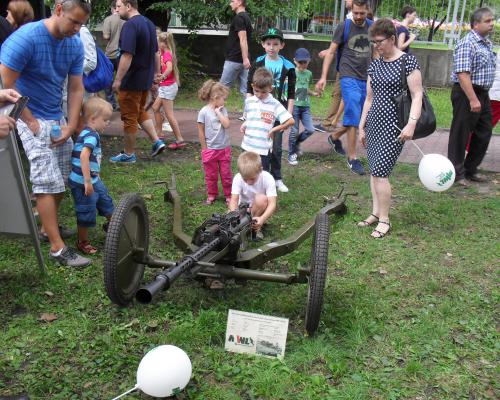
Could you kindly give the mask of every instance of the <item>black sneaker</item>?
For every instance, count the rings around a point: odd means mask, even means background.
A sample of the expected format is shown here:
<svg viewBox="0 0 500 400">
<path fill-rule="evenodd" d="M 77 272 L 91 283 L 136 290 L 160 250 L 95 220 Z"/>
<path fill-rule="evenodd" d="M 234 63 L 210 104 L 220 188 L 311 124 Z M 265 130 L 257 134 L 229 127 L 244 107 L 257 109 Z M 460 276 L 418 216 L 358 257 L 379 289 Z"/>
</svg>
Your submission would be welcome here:
<svg viewBox="0 0 500 400">
<path fill-rule="evenodd" d="M 54 256 L 50 251 L 48 257 L 62 265 L 77 268 L 81 267 L 85 267 L 91 264 L 91 260 L 82 256 L 78 254 L 71 248 L 65 246 L 61 252 L 58 256 Z"/>
<path fill-rule="evenodd" d="M 335 141 L 331 135 L 328 138 L 328 142 L 332 148 L 333 151 L 340 155 L 345 156 L 346 154 L 345 149 L 344 151 L 341 141 L 338 139 L 336 140 Z"/>
<path fill-rule="evenodd" d="M 317 125 L 313 125 L 315 130 L 322 133 L 326 133 L 327 131 L 327 129 L 320 124 L 315 124 Z"/>
</svg>

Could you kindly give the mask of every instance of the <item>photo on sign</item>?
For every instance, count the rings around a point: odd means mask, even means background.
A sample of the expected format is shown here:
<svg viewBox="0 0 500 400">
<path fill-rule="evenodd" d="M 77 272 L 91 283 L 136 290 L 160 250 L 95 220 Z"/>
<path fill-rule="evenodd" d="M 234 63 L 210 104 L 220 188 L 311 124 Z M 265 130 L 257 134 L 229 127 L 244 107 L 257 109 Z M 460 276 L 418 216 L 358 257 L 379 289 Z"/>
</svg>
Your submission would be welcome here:
<svg viewBox="0 0 500 400">
<path fill-rule="evenodd" d="M 229 310 L 227 324 L 225 350 L 238 353 L 253 354 L 273 358 L 283 359 L 284 357 L 288 326 L 288 319 L 234 310 Z"/>
</svg>

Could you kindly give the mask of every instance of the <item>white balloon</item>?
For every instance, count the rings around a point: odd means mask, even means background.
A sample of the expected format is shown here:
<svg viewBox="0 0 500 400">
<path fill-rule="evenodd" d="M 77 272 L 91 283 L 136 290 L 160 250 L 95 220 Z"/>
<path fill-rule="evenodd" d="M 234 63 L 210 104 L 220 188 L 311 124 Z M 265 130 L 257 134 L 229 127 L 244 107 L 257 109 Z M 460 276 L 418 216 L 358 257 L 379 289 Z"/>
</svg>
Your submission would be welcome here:
<svg viewBox="0 0 500 400">
<path fill-rule="evenodd" d="M 139 365 L 137 371 L 137 387 L 148 395 L 155 397 L 163 397 L 172 396 L 175 389 L 183 390 L 188 383 L 190 379 L 192 371 L 192 366 L 188 355 L 181 349 L 175 346 L 169 345 L 161 345 L 151 350 L 144 356 Z"/>
<path fill-rule="evenodd" d="M 438 154 L 427 154 L 421 159 L 418 170 L 419 177 L 423 185 L 429 190 L 439 192 L 447 190 L 448 188 L 452 186 L 455 180 L 455 170 L 453 165 L 449 159 L 442 155 Z"/>
</svg>

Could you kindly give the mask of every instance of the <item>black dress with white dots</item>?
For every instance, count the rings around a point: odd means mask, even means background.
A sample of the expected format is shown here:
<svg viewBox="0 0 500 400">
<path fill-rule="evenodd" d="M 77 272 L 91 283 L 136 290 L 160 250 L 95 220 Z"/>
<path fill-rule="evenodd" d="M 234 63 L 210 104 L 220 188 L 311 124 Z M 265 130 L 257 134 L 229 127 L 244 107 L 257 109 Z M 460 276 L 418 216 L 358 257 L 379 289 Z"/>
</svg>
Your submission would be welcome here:
<svg viewBox="0 0 500 400">
<path fill-rule="evenodd" d="M 402 58 L 406 56 L 405 65 L 407 77 L 414 69 L 420 69 L 418 62 L 413 54 L 408 54 L 390 62 L 384 61 L 382 57 L 372 62 L 368 69 L 368 76 L 370 76 L 373 95 L 373 101 L 367 115 L 365 128 L 368 162 L 371 175 L 377 177 L 388 177 L 391 173 L 394 166 L 403 148 L 403 144 L 395 139 L 401 134 L 395 126 L 397 122 L 396 108 L 392 98 L 403 90 L 401 79 L 401 66 Z"/>
</svg>

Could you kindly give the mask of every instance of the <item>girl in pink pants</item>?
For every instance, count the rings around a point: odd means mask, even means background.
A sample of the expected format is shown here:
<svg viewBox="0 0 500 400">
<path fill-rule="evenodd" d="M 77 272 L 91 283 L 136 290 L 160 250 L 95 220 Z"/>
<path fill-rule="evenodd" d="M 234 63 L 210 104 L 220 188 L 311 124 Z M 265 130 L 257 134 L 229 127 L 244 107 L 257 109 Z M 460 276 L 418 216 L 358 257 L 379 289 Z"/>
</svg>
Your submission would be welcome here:
<svg viewBox="0 0 500 400">
<path fill-rule="evenodd" d="M 227 87 L 213 80 L 207 80 L 198 93 L 199 98 L 208 103 L 200 111 L 198 115 L 198 130 L 201 147 L 201 156 L 204 169 L 208 196 L 204 204 L 211 204 L 216 200 L 218 193 L 218 178 L 220 173 L 223 192 L 228 205 L 231 197 L 232 176 L 231 167 L 231 152 L 230 141 L 226 131 L 229 127 L 230 123 L 227 111 L 224 106 L 229 91 Z"/>
</svg>

